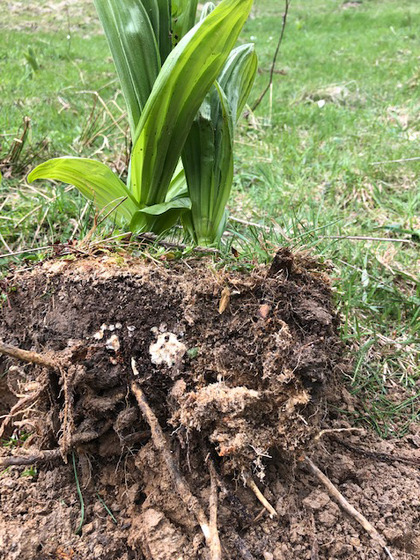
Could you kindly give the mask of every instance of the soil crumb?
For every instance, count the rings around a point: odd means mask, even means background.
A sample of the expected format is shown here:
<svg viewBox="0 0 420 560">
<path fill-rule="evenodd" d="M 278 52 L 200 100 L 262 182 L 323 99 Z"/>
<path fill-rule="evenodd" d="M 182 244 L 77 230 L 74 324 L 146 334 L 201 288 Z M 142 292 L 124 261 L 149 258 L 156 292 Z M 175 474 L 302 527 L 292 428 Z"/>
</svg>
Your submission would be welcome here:
<svg viewBox="0 0 420 560">
<path fill-rule="evenodd" d="M 149 429 L 129 388 L 133 380 L 141 387 L 165 434 L 174 459 L 194 495 L 208 513 L 210 482 L 208 460 L 214 464 L 218 480 L 218 526 L 224 559 L 266 560 L 356 558 L 379 559 L 382 553 L 357 524 L 346 516 L 304 468 L 302 454 L 308 453 L 340 490 L 383 534 L 397 558 L 419 559 L 420 485 L 419 470 L 413 465 L 375 460 L 341 444 L 340 439 L 358 448 L 381 451 L 381 443 L 372 434 L 342 434 L 315 439 L 322 428 L 349 427 L 335 409 L 347 407 L 340 397 L 339 373 L 345 368 L 328 278 L 315 262 L 294 256 L 284 249 L 278 253 L 271 267 L 258 267 L 251 273 L 219 270 L 207 259 L 175 263 L 169 267 L 118 255 L 76 260 L 56 260 L 10 275 L 0 317 L 0 342 L 27 350 L 61 356 L 61 367 L 49 370 L 0 356 L 0 400 L 3 417 L 25 396 L 30 404 L 15 413 L 4 428 L 0 457 L 60 449 L 57 460 L 30 466 L 13 466 L 0 470 L 0 559 L 129 560 L 209 559 L 206 544 L 195 519 L 176 493 L 165 464 L 154 448 Z M 249 473 L 278 514 L 272 520 L 245 482 Z M 419 458 L 418 434 L 413 433 L 396 449 L 407 456 Z M 84 501 L 84 517 L 80 531 L 81 509 L 75 475 Z M 327 403 L 335 399 L 334 412 Z"/>
</svg>

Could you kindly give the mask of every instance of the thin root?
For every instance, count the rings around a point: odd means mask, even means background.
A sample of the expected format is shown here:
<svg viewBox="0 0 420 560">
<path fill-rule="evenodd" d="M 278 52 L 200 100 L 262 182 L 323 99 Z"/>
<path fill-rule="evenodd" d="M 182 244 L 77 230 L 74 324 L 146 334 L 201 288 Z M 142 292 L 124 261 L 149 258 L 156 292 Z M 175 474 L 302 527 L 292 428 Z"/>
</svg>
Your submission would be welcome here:
<svg viewBox="0 0 420 560">
<path fill-rule="evenodd" d="M 19 414 L 23 414 L 39 397 L 43 392 L 46 389 L 48 381 L 47 376 L 44 375 L 40 381 L 40 385 L 38 389 L 32 393 L 26 396 L 21 399 L 12 407 L 10 411 L 4 419 L 0 427 L 0 437 L 2 437 L 7 426 L 9 425 L 13 418 Z M 1 344 L 0 346 L 0 353 L 1 351 Z"/>
<path fill-rule="evenodd" d="M 314 438 L 314 443 L 317 443 L 323 436 L 331 434 L 335 434 L 345 432 L 363 432 L 364 430 L 360 428 L 352 427 L 350 428 L 326 429 L 320 431 Z"/>
<path fill-rule="evenodd" d="M 255 482 L 249 473 L 244 474 L 245 481 L 247 485 L 254 493 L 257 498 L 269 513 L 271 518 L 276 517 L 277 513 L 274 508 L 263 495 L 259 489 Z"/>
<path fill-rule="evenodd" d="M 52 450 L 43 450 L 26 455 L 14 456 L 0 457 L 0 467 L 4 467 L 26 465 L 30 465 L 38 463 L 43 463 L 62 458 L 62 448 L 57 448 Z M 112 425 L 112 421 L 107 421 L 99 432 L 93 431 L 79 433 L 72 436 L 71 443 L 71 448 L 73 449 L 80 445 L 93 441 L 105 433 Z"/>
<path fill-rule="evenodd" d="M 358 522 L 370 536 L 375 541 L 379 543 L 387 555 L 392 560 L 394 560 L 392 555 L 388 548 L 384 539 L 370 522 L 348 502 L 345 498 L 321 470 L 314 464 L 310 458 L 306 456 L 304 461 L 313 475 L 324 485 L 331 497 L 335 499 L 345 512 Z"/>
<path fill-rule="evenodd" d="M 201 528 L 211 555 L 211 560 L 220 560 L 220 556 L 215 555 L 220 548 L 214 541 L 209 521 L 198 500 L 192 493 L 187 483 L 176 465 L 166 440 L 162 429 L 155 414 L 150 407 L 140 386 L 135 381 L 131 381 L 131 390 L 136 399 L 140 409 L 151 430 L 151 435 L 154 446 L 165 462 L 175 488 L 187 509 L 192 512 Z M 139 375 L 134 358 L 132 358 L 131 365 L 133 372 L 136 377 Z"/>
<path fill-rule="evenodd" d="M 363 456 L 377 460 L 383 462 L 390 463 L 395 462 L 399 462 L 410 465 L 416 466 L 420 466 L 420 458 L 416 457 L 408 457 L 400 455 L 386 453 L 373 451 L 360 448 L 338 438 L 334 438 L 339 444 L 356 453 Z"/>
<path fill-rule="evenodd" d="M 217 525 L 218 499 L 218 483 L 216 471 L 211 459 L 208 460 L 211 484 L 210 491 L 209 509 L 210 517 L 210 525 L 211 541 L 213 549 L 211 551 L 211 555 L 212 559 L 216 560 L 216 559 L 220 560 L 222 556 L 221 549 L 221 545 Z"/>
</svg>

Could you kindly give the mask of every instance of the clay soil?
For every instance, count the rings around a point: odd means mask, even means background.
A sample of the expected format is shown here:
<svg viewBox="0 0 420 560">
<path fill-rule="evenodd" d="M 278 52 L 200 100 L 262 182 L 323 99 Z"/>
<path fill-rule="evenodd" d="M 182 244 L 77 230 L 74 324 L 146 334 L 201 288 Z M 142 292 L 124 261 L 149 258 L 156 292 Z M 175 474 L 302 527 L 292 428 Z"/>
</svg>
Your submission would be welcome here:
<svg viewBox="0 0 420 560">
<path fill-rule="evenodd" d="M 0 467 L 0 558 L 6 560 L 130 560 L 172 560 L 209 559 L 209 551 L 194 514 L 182 502 L 133 393 L 133 384 L 139 386 L 165 433 L 167 447 L 187 484 L 207 515 L 213 489 L 217 487 L 218 526 L 224 560 L 382 559 L 385 553 L 354 520 L 345 514 L 308 470 L 304 457 L 309 456 L 349 501 L 371 521 L 386 540 L 395 560 L 420 558 L 420 475 L 414 461 L 420 461 L 420 435 L 416 426 L 404 440 L 382 442 L 372 433 L 334 432 L 318 437 L 322 429 L 349 428 L 345 411 L 357 406 L 342 385 L 343 372 L 348 368 L 337 332 L 338 324 L 327 275 L 315 263 L 280 250 L 271 267 L 258 267 L 251 273 L 217 270 L 209 259 L 165 264 L 112 255 L 52 261 L 10 274 L 2 287 L 3 300 L 0 315 L 0 342 L 40 353 L 58 365 L 48 368 L 0 355 L 0 414 L 3 420 L 14 406 L 16 413 L 4 424 L 0 457 L 32 455 L 48 449 L 55 457 L 35 465 Z M 272 518 L 250 489 L 250 475 L 277 513 Z M 80 528 L 81 508 L 75 473 L 84 502 L 84 520 Z M 15 405 L 24 397 L 26 405 L 19 411 Z M 394 460 L 396 456 L 411 459 L 412 464 Z"/>
</svg>

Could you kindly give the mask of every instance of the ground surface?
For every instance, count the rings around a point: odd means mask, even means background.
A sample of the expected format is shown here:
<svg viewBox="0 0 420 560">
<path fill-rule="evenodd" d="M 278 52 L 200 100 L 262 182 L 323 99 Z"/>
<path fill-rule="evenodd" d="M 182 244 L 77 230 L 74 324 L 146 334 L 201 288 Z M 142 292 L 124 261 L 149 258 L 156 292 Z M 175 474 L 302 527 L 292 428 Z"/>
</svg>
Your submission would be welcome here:
<svg viewBox="0 0 420 560">
<path fill-rule="evenodd" d="M 2 448 L 1 456 L 30 453 L 39 449 L 74 449 L 75 467 L 85 505 L 85 519 L 80 534 L 75 535 L 81 513 L 71 453 L 66 466 L 61 459 L 35 467 L 10 467 L 0 473 L 0 557 L 9 560 L 77 559 L 132 559 L 161 560 L 207 558 L 207 552 L 194 517 L 184 508 L 151 441 L 149 430 L 130 391 L 131 358 L 135 358 L 139 383 L 165 431 L 174 456 L 192 490 L 207 512 L 210 486 L 208 460 L 212 461 L 218 474 L 219 531 L 226 559 L 286 560 L 290 559 L 382 558 L 382 552 L 353 520 L 346 517 L 306 470 L 301 457 L 306 451 L 328 475 L 345 496 L 374 523 L 390 544 L 396 560 L 419 558 L 420 481 L 418 468 L 393 461 L 381 462 L 347 449 L 340 441 L 360 448 L 420 459 L 420 435 L 414 426 L 403 442 L 382 442 L 371 434 L 341 433 L 313 442 L 322 427 L 349 427 L 338 408 L 351 410 L 356 404 L 337 380 L 348 366 L 343 359 L 328 279 L 318 265 L 282 250 L 270 267 L 257 268 L 252 274 L 217 270 L 209 261 L 174 265 L 170 269 L 154 262 L 133 261 L 122 255 L 48 262 L 10 277 L 4 290 L 8 295 L 1 309 L 0 341 L 40 352 L 63 352 L 67 362 L 59 371 L 49 371 L 0 357 L 2 415 L 6 414 L 21 396 L 45 386 L 34 403 L 15 417 L 2 436 L 10 443 Z M 279 515 L 272 520 L 244 483 L 243 474 L 249 471 Z"/>
</svg>

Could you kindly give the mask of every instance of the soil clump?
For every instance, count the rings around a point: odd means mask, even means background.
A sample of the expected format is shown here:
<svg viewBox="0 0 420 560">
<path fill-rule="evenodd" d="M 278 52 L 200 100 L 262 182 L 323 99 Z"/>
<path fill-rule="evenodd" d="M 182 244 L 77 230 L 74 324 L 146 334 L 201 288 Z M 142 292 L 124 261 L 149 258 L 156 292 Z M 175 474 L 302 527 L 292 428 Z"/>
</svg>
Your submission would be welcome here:
<svg viewBox="0 0 420 560">
<path fill-rule="evenodd" d="M 139 386 L 165 435 L 166 445 L 186 484 L 206 512 L 212 499 L 211 471 L 217 483 L 218 527 L 223 559 L 268 560 L 354 558 L 381 559 L 382 549 L 351 519 L 345 516 L 304 467 L 303 456 L 309 455 L 355 507 L 359 508 L 386 538 L 396 558 L 419 559 L 420 483 L 417 465 L 385 460 L 395 450 L 391 443 L 381 460 L 357 454 L 357 447 L 382 452 L 384 444 L 370 434 L 339 433 L 317 438 L 322 428 L 350 428 L 336 408 L 346 408 L 338 381 L 346 367 L 328 279 L 317 263 L 283 250 L 276 255 L 271 267 L 258 267 L 251 273 L 216 269 L 209 259 L 173 263 L 170 267 L 121 255 L 50 261 L 7 277 L 0 317 L 0 342 L 41 354 L 53 362 L 51 367 L 25 363 L 0 355 L 0 414 L 14 413 L 4 422 L 0 458 L 50 452 L 49 461 L 40 461 L 36 467 L 12 466 L 0 471 L 0 559 L 130 560 L 209 559 L 209 549 L 193 514 L 182 501 L 131 388 Z M 420 460 L 418 432 L 413 431 L 396 452 Z M 250 476 L 277 513 L 271 517 L 250 488 Z M 83 524 L 78 487 L 84 501 Z"/>
</svg>

